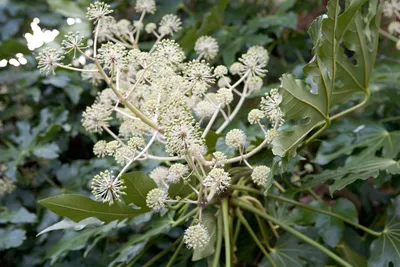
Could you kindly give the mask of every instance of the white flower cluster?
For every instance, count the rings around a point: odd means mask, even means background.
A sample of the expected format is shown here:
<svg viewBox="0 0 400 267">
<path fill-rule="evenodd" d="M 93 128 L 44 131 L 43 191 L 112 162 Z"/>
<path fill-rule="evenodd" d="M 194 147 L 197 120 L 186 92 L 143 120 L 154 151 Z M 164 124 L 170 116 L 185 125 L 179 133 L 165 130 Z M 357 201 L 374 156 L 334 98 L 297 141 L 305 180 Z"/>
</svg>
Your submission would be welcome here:
<svg viewBox="0 0 400 267">
<path fill-rule="evenodd" d="M 210 241 L 210 236 L 207 229 L 204 225 L 200 224 L 196 224 L 198 225 L 191 226 L 187 229 L 186 230 L 184 234 L 183 240 L 187 247 L 187 248 L 192 249 L 203 249 Z"/>
<path fill-rule="evenodd" d="M 389 25 L 388 28 L 389 33 L 393 35 L 398 40 L 396 43 L 396 47 L 399 51 L 400 49 L 400 1 L 398 0 L 385 0 L 383 4 L 383 15 L 388 18 L 392 19 L 392 20 Z"/>
<path fill-rule="evenodd" d="M 119 177 L 115 177 L 112 172 L 106 170 L 95 176 L 92 181 L 92 192 L 96 199 L 100 200 L 100 199 L 104 202 L 109 202 L 110 206 L 116 200 L 121 202 L 121 196 L 126 194 L 124 191 L 126 188 L 123 181 Z"/>
<path fill-rule="evenodd" d="M 92 181 L 92 191 L 96 198 L 111 204 L 115 201 L 121 201 L 126 187 L 120 177 L 135 162 L 148 159 L 164 162 L 148 174 L 158 185 L 146 195 L 146 205 L 155 212 L 161 212 L 173 203 L 180 202 L 198 205 L 199 210 L 205 208 L 215 195 L 226 191 L 233 181 L 225 165 L 235 163 L 243 163 L 252 168 L 247 158 L 259 151 L 278 136 L 278 129 L 284 121 L 280 106 L 282 98 L 277 89 L 273 89 L 263 98 L 259 109 L 253 110 L 248 114 L 249 123 L 259 125 L 264 132 L 266 141 L 246 154 L 246 133 L 239 129 L 230 130 L 225 137 L 226 144 L 241 155 L 230 158 L 220 151 L 209 153 L 205 140 L 211 130 L 220 135 L 237 116 L 249 95 L 261 90 L 269 59 L 268 51 L 260 46 L 253 46 L 234 63 L 230 66 L 218 65 L 214 68 L 210 61 L 218 61 L 219 46 L 216 39 L 210 36 L 200 36 L 193 47 L 198 57 L 187 62 L 182 46 L 170 38 L 183 26 L 180 18 L 173 14 L 164 15 L 159 22 L 144 23 L 145 14 L 154 14 L 157 8 L 154 0 L 136 0 L 135 10 L 140 13 L 134 21 L 122 19 L 118 21 L 109 15 L 113 12 L 109 5 L 99 2 L 91 3 L 86 17 L 94 23 L 94 39 L 92 48 L 85 47 L 83 38 L 77 33 L 69 33 L 63 43 L 64 53 L 51 49 L 45 49 L 38 55 L 39 67 L 45 74 L 53 73 L 56 67 L 79 71 L 84 79 L 96 85 L 105 83 L 107 88 L 98 93 L 93 105 L 86 108 L 82 115 L 82 125 L 88 132 L 106 134 L 112 137 L 112 141 L 100 140 L 93 146 L 93 153 L 98 157 L 112 156 L 123 168 L 117 177 L 107 170 L 94 177 Z M 203 224 L 188 227 L 183 240 L 189 249 L 204 248 L 211 238 Z M 193 193 L 186 198 L 171 199 L 168 195 L 169 186 L 180 182 L 192 189 Z M 63 55 L 71 52 L 85 56 L 88 62 L 82 69 L 62 64 Z M 265 184 L 270 169 L 265 166 L 254 167 L 252 180 L 259 185 Z M 140 50 L 139 39 L 144 33 L 157 39 L 148 51 Z M 262 122 L 266 117 L 273 127 L 266 131 Z M 152 154 L 161 150 L 165 153 Z M 199 212 L 199 222 L 203 213 Z"/>
</svg>

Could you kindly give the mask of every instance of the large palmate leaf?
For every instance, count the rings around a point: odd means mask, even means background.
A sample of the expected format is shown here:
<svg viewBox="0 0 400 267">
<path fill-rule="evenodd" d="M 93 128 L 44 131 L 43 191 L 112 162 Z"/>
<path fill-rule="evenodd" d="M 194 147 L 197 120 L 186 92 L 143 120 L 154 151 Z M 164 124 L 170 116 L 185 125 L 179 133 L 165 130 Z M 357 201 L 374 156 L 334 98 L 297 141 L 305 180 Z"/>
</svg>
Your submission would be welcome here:
<svg viewBox="0 0 400 267">
<path fill-rule="evenodd" d="M 371 254 L 368 263 L 368 267 L 381 267 L 396 266 L 400 266 L 400 216 L 394 212 L 393 208 L 389 208 L 387 216 L 387 223 L 380 237 L 375 240 L 371 243 L 370 250 Z"/>
<path fill-rule="evenodd" d="M 298 238 L 288 233 L 281 236 L 273 249 L 273 251 L 269 254 L 272 260 L 275 264 L 275 266 L 284 267 L 293 267 L 316 266 L 324 266 L 326 260 L 326 256 L 317 249 L 309 245 L 304 243 Z M 266 267 L 273 266 L 265 257 L 259 266 Z"/>
<path fill-rule="evenodd" d="M 330 121 L 329 111 L 332 105 L 345 102 L 352 95 L 357 92 L 363 92 L 369 96 L 368 85 L 376 54 L 379 25 L 379 20 L 377 14 L 377 1 L 369 1 L 366 13 L 362 7 L 366 0 L 358 0 L 348 1 L 342 13 L 338 0 L 331 0 L 328 4 L 328 13 L 319 17 L 313 22 L 309 30 L 309 34 L 314 44 L 313 52 L 314 56 L 310 62 L 303 69 L 307 79 L 303 81 L 295 79 L 294 75 L 283 75 L 281 79 L 282 84 L 279 90 L 284 98 L 280 106 L 285 115 L 286 121 L 295 121 L 300 123 L 283 132 L 273 143 L 273 152 L 279 156 L 294 156 L 299 145 L 309 133 L 319 127 L 327 126 Z M 351 57 L 349 55 L 349 50 L 355 54 Z"/>
<path fill-rule="evenodd" d="M 342 155 L 349 155 L 357 148 L 365 148 L 356 156 L 352 156 L 348 159 L 353 163 L 360 162 L 370 158 L 375 157 L 377 152 L 381 151 L 382 156 L 386 158 L 394 158 L 400 151 L 400 131 L 393 131 L 389 132 L 382 126 L 378 124 L 367 124 L 361 123 L 356 129 L 348 129 L 348 131 L 341 131 L 341 134 L 334 138 L 322 142 L 322 144 L 319 149 L 315 162 L 322 165 L 326 164 Z"/>
<path fill-rule="evenodd" d="M 329 188 L 331 196 L 336 190 L 340 190 L 344 188 L 348 185 L 360 179 L 365 180 L 371 177 L 377 177 L 380 171 L 385 171 L 391 174 L 400 174 L 400 162 L 391 159 L 381 158 L 373 158 L 356 164 L 351 163 L 340 168 L 333 170 L 328 170 L 316 175 L 309 175 L 304 178 L 305 183 L 302 186 L 302 188 L 309 188 L 322 183 L 329 180 L 334 180 L 334 182 Z"/>
<path fill-rule="evenodd" d="M 39 203 L 51 211 L 61 216 L 65 216 L 74 221 L 77 222 L 90 217 L 94 217 L 102 221 L 107 222 L 117 220 L 121 220 L 139 215 L 145 212 L 147 210 L 137 209 L 133 209 L 127 205 L 120 202 L 115 202 L 111 206 L 107 203 L 97 202 L 87 197 L 75 194 L 63 194 L 40 200 Z"/>
</svg>

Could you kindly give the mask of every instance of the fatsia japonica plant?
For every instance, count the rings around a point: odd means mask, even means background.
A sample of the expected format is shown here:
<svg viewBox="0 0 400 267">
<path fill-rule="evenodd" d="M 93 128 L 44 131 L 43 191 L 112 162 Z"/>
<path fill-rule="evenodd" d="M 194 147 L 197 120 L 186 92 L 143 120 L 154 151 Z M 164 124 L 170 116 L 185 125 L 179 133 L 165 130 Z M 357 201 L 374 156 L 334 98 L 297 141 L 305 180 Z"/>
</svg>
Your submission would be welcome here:
<svg viewBox="0 0 400 267">
<path fill-rule="evenodd" d="M 334 122 L 366 104 L 370 97 L 369 84 L 377 53 L 382 6 L 375 0 L 351 0 L 342 5 L 339 0 L 328 1 L 327 13 L 316 18 L 309 28 L 309 34 L 314 45 L 312 59 L 303 69 L 305 79 L 298 79 L 292 74 L 282 74 L 280 87 L 269 90 L 259 101 L 259 108 L 251 110 L 242 124 L 255 125 L 264 137 L 255 139 L 246 129 L 232 128 L 231 124 L 240 118 L 247 98 L 259 92 L 264 85 L 270 53 L 262 46 L 252 46 L 231 65 L 212 65 L 219 52 L 218 42 L 211 36 L 199 36 L 194 46 L 195 56 L 186 55 L 173 37 L 181 28 L 181 18 L 172 14 L 165 14 L 158 23 L 144 23 L 145 16 L 156 12 L 155 0 L 136 0 L 135 10 L 140 13 L 137 21 L 115 20 L 109 5 L 101 2 L 90 3 L 86 17 L 94 23 L 94 34 L 92 44 L 77 33 L 69 33 L 63 43 L 63 52 L 48 47 L 38 54 L 39 68 L 44 73 L 53 75 L 58 67 L 82 73 L 82 79 L 89 80 L 97 86 L 105 83 L 106 89 L 99 91 L 93 103 L 82 115 L 82 125 L 90 133 L 100 135 L 103 139 L 94 144 L 93 153 L 99 157 L 115 157 L 115 169 L 101 171 L 91 182 L 93 198 L 74 194 L 64 194 L 41 200 L 41 204 L 58 215 L 67 217 L 81 226 L 93 219 L 105 223 L 127 219 L 150 213 L 153 219 L 164 218 L 169 228 L 183 225 L 186 231 L 173 243 L 143 266 L 150 266 L 170 251 L 176 251 L 166 265 L 171 267 L 182 251 L 183 244 L 193 252 L 193 260 L 207 258 L 210 266 L 234 266 L 238 238 L 244 228 L 265 257 L 264 266 L 322 266 L 333 261 L 342 266 L 354 266 L 330 249 L 337 246 L 338 241 L 324 241 L 328 246 L 318 242 L 303 229 L 291 225 L 279 213 L 295 214 L 302 210 L 316 213 L 325 220 L 335 220 L 376 237 L 375 246 L 389 235 L 389 231 L 378 232 L 361 225 L 347 214 L 324 206 L 307 205 L 294 200 L 293 195 L 303 189 L 312 192 L 311 186 L 334 178 L 332 192 L 360 179 L 374 167 L 375 172 L 384 169 L 390 173 L 400 173 L 399 164 L 393 160 L 373 158 L 365 167 L 344 168 L 341 178 L 338 170 L 320 177 L 311 173 L 304 178 L 311 185 L 305 189 L 294 179 L 291 184 L 284 184 L 276 178 L 291 168 L 290 162 L 297 157 L 297 151 L 305 148 Z M 142 237 L 133 236 L 117 253 L 127 255 L 141 237 L 144 241 L 164 231 L 160 229 L 151 229 Z M 292 265 L 285 260 L 284 250 L 299 246 L 303 250 Z M 64 64 L 65 58 L 83 55 L 88 63 L 82 68 Z M 275 156 L 272 162 L 252 163 L 252 157 L 270 150 Z M 349 99 L 358 94 L 364 96 L 360 102 L 346 109 Z M 139 40 L 144 35 L 155 39 L 151 46 L 142 46 Z M 267 212 L 264 203 L 281 203 L 277 210 Z M 147 172 L 131 171 L 141 165 L 156 166 Z M 285 243 L 286 234 L 295 235 L 296 243 Z M 263 236 L 258 236 L 252 224 L 254 219 Z M 132 266 L 141 253 L 132 259 L 124 258 Z M 307 173 L 313 172 L 312 164 L 304 166 Z M 372 266 L 381 266 L 377 258 Z"/>
</svg>

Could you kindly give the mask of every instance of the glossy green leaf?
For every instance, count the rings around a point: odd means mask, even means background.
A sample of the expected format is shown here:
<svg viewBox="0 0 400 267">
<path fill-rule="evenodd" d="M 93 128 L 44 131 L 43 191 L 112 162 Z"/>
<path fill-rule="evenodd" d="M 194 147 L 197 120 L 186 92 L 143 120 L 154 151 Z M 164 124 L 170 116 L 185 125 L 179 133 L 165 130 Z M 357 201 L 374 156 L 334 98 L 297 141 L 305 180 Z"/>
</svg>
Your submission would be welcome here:
<svg viewBox="0 0 400 267">
<path fill-rule="evenodd" d="M 139 209 L 133 209 L 126 205 L 120 202 L 115 202 L 111 206 L 107 203 L 97 202 L 85 196 L 73 194 L 63 194 L 40 200 L 39 203 L 58 215 L 67 217 L 73 221 L 77 222 L 90 217 L 94 217 L 102 221 L 107 222 L 118 220 L 122 220 L 126 218 L 134 217 L 145 212 L 147 210 Z"/>
<path fill-rule="evenodd" d="M 191 176 L 189 180 L 190 181 L 184 182 L 181 178 L 178 183 L 172 184 L 169 186 L 168 191 L 168 195 L 173 199 L 177 197 L 178 195 L 180 198 L 184 198 L 186 197 L 190 194 L 194 192 L 192 188 L 190 186 L 191 184 L 194 188 L 196 186 L 196 182 L 197 180 L 195 176 Z"/>
<path fill-rule="evenodd" d="M 58 230 L 72 229 L 77 230 L 81 230 L 90 225 L 94 226 L 98 226 L 103 224 L 104 223 L 96 218 L 94 218 L 90 217 L 85 219 L 78 222 L 74 222 L 70 220 L 66 219 L 65 219 L 50 226 L 44 229 L 39 233 L 36 235 L 38 236 L 43 234 L 47 232 Z"/>
<path fill-rule="evenodd" d="M 319 174 L 313 175 L 308 175 L 304 178 L 302 188 L 309 188 L 327 181 L 330 180 L 334 180 L 334 182 L 329 189 L 331 196 L 336 190 L 340 190 L 344 188 L 348 185 L 359 179 L 365 180 L 371 177 L 376 177 L 379 173 L 379 171 L 385 171 L 391 174 L 396 174 L 400 173 L 400 162 L 391 159 L 379 158 L 372 158 L 372 159 L 362 162 L 355 164 L 350 164 L 340 168 L 333 170 L 327 170 Z"/>
<path fill-rule="evenodd" d="M 297 148 L 310 132 L 329 123 L 329 110 L 335 104 L 342 103 L 348 100 L 350 96 L 357 92 L 369 93 L 368 85 L 374 63 L 377 48 L 379 17 L 377 13 L 377 1 L 369 1 L 368 14 L 362 14 L 361 7 L 367 0 L 355 0 L 348 3 L 345 10 L 340 10 L 339 0 L 330 0 L 328 4 L 328 13 L 319 17 L 313 22 L 309 30 L 309 34 L 314 44 L 313 52 L 315 57 L 302 69 L 307 77 L 306 81 L 297 80 L 293 75 L 284 74 L 281 79 L 282 85 L 280 89 L 283 99 L 280 106 L 285 115 L 285 120 L 299 122 L 295 126 L 282 132 L 278 138 L 273 142 L 273 152 L 279 156 L 295 156 Z M 342 43 L 354 53 L 357 63 L 353 63 L 344 48 L 338 45 Z M 362 84 L 358 79 L 362 78 Z"/>
<path fill-rule="evenodd" d="M 379 267 L 400 266 L 400 221 L 399 217 L 392 211 L 394 210 L 388 209 L 387 223 L 383 231 L 382 235 L 372 242 L 370 247 L 370 251 L 371 255 L 368 261 L 368 267 Z"/>
<path fill-rule="evenodd" d="M 284 233 L 279 239 L 275 246 L 273 251 L 269 253 L 269 254 L 276 266 L 283 267 L 294 267 L 317 266 L 324 266 L 326 261 L 326 256 L 317 249 L 308 244 L 304 244 L 300 239 L 288 233 Z M 268 267 L 273 266 L 265 257 L 261 263 L 260 263 L 259 267 Z"/>
<path fill-rule="evenodd" d="M 124 173 L 121 177 L 121 179 L 124 180 L 124 183 L 127 188 L 125 190 L 126 195 L 121 196 L 126 204 L 130 204 L 132 203 L 137 206 L 140 207 L 142 212 L 146 212 L 150 210 L 146 204 L 146 197 L 149 191 L 157 187 L 156 183 L 149 176 L 142 172 L 135 172 Z"/>
</svg>

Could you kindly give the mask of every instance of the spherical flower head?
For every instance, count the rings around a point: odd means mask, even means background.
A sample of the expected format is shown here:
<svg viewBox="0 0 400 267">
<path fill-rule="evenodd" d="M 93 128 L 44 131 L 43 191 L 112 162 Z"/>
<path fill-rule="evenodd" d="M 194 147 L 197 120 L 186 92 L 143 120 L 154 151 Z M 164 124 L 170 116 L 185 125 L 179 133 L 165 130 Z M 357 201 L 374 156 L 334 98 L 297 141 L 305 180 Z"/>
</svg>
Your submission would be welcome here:
<svg viewBox="0 0 400 267">
<path fill-rule="evenodd" d="M 242 73 L 244 69 L 244 65 L 243 64 L 239 62 L 237 62 L 233 63 L 230 67 L 229 70 L 232 75 L 237 75 Z"/>
<path fill-rule="evenodd" d="M 157 27 L 155 23 L 148 23 L 147 25 L 146 23 L 145 29 L 146 33 L 150 34 L 151 33 L 152 33 Z"/>
<path fill-rule="evenodd" d="M 156 12 L 156 4 L 154 0 L 137 0 L 136 3 L 135 8 L 137 12 L 144 12 L 148 13 L 153 14 Z"/>
<path fill-rule="evenodd" d="M 203 181 L 203 185 L 206 187 L 213 189 L 217 191 L 217 193 L 220 193 L 224 191 L 229 187 L 231 182 L 231 178 L 229 175 L 229 173 L 225 172 L 223 168 L 213 168 L 208 174 L 204 180 Z"/>
<path fill-rule="evenodd" d="M 231 103 L 232 102 L 234 97 L 232 92 L 230 89 L 224 88 L 220 88 L 217 92 L 216 99 L 218 104 L 221 104 L 223 107 Z"/>
<path fill-rule="evenodd" d="M 201 249 L 205 248 L 210 241 L 210 236 L 207 229 L 204 225 L 200 224 L 196 224 L 198 225 L 191 226 L 185 231 L 183 239 L 188 249 Z"/>
<path fill-rule="evenodd" d="M 397 12 L 395 11 L 400 12 L 400 2 L 397 0 L 386 0 L 388 1 L 384 1 L 383 6 L 383 15 L 386 17 L 390 18 Z"/>
<path fill-rule="evenodd" d="M 218 65 L 214 70 L 214 74 L 216 78 L 220 78 L 228 74 L 228 70 L 226 66 L 222 65 Z"/>
<path fill-rule="evenodd" d="M 196 52 L 196 53 L 205 58 L 208 60 L 215 58 L 219 51 L 218 43 L 217 42 L 213 37 L 207 36 L 202 36 L 197 39 L 197 40 L 194 48 Z"/>
<path fill-rule="evenodd" d="M 263 83 L 263 79 L 257 76 L 253 76 L 249 79 L 248 84 L 248 89 L 250 93 L 259 92 L 262 87 Z"/>
<path fill-rule="evenodd" d="M 116 152 L 119 147 L 120 149 L 120 143 L 116 140 L 115 140 L 108 142 L 106 145 L 106 154 L 109 156 L 113 156 Z"/>
<path fill-rule="evenodd" d="M 117 149 L 115 152 L 114 157 L 117 163 L 121 165 L 122 166 L 124 166 L 133 160 L 135 156 L 135 152 L 130 148 L 126 146 L 122 146 L 118 148 Z"/>
<path fill-rule="evenodd" d="M 196 148 L 204 147 L 204 144 L 199 127 L 193 120 L 189 119 L 181 118 L 183 119 L 176 120 L 167 127 L 165 131 L 166 143 L 166 150 L 171 156 L 176 155 L 180 156 L 188 152 L 190 148 Z"/>
<path fill-rule="evenodd" d="M 93 152 L 97 157 L 101 157 L 101 158 L 107 155 L 107 142 L 105 140 L 101 140 L 97 142 L 96 143 L 93 148 Z"/>
<path fill-rule="evenodd" d="M 201 118 L 210 118 L 214 113 L 215 109 L 215 105 L 209 101 L 207 100 L 201 100 L 196 106 L 195 111 L 197 115 Z"/>
<path fill-rule="evenodd" d="M 172 35 L 180 30 L 181 28 L 182 23 L 180 18 L 173 14 L 168 14 L 163 16 L 160 22 L 159 33 L 163 35 Z"/>
<path fill-rule="evenodd" d="M 139 21 L 140 20 L 137 20 L 133 21 L 133 26 L 137 31 L 141 31 L 144 27 L 144 26 L 143 22 Z"/>
<path fill-rule="evenodd" d="M 222 167 L 224 166 L 227 159 L 227 157 L 223 152 L 217 151 L 212 154 L 213 156 L 213 158 L 212 163 L 214 167 Z"/>
<path fill-rule="evenodd" d="M 45 48 L 40 52 L 36 58 L 38 61 L 38 67 L 41 73 L 45 73 L 45 75 L 51 74 L 55 75 L 55 69 L 60 62 L 64 57 L 62 56 L 60 52 L 53 48 Z"/>
<path fill-rule="evenodd" d="M 269 93 L 266 93 L 264 98 L 262 98 L 260 106 L 261 108 L 264 112 L 266 117 L 271 120 L 272 123 L 277 125 L 280 126 L 284 123 L 283 113 L 279 106 L 282 101 L 282 95 L 280 95 L 279 90 L 276 88 L 272 89 L 271 89 Z"/>
<path fill-rule="evenodd" d="M 87 9 L 87 11 L 86 15 L 89 20 L 93 20 L 96 22 L 101 19 L 103 19 L 109 14 L 113 12 L 114 11 L 110 10 L 110 5 L 106 4 L 103 2 L 96 1 L 95 3 L 91 3 Z"/>
<path fill-rule="evenodd" d="M 108 127 L 109 125 L 108 121 L 111 120 L 111 114 L 112 110 L 106 108 L 101 104 L 96 103 L 86 108 L 85 112 L 83 112 L 81 121 L 83 126 L 88 132 L 92 132 L 94 133 L 98 132 L 102 132 L 103 128 L 104 127 Z"/>
<path fill-rule="evenodd" d="M 116 200 L 121 202 L 121 196 L 127 194 L 123 191 L 127 188 L 124 185 L 124 181 L 119 178 L 114 176 L 112 171 L 106 170 L 95 176 L 92 180 L 92 187 L 91 185 L 93 195 L 95 196 L 97 200 L 102 199 L 103 203 L 108 201 L 110 205 Z"/>
<path fill-rule="evenodd" d="M 112 69 L 112 67 L 119 69 L 123 68 L 126 63 L 126 58 L 125 58 L 127 54 L 126 48 L 122 45 L 118 43 L 115 44 L 111 42 L 102 45 L 100 49 L 98 50 L 98 54 L 97 56 L 99 60 L 99 62 L 103 64 L 104 65 L 104 69 Z"/>
<path fill-rule="evenodd" d="M 0 197 L 2 197 L 13 192 L 16 188 L 15 184 L 14 183 L 10 178 L 6 177 L 0 177 Z"/>
<path fill-rule="evenodd" d="M 270 168 L 266 166 L 262 165 L 263 166 L 258 166 L 254 168 L 252 173 L 251 176 L 252 180 L 255 184 L 259 186 L 263 186 L 267 183 L 268 177 L 270 173 Z"/>
<path fill-rule="evenodd" d="M 257 50 L 259 49 L 249 49 L 247 53 L 243 55 L 242 56 L 239 60 L 243 65 L 243 67 L 239 72 L 240 76 L 247 72 L 250 72 L 253 76 L 257 76 L 264 77 L 267 72 L 266 68 L 268 61 L 268 57 L 265 56 L 265 53 L 259 53 Z"/>
<path fill-rule="evenodd" d="M 254 124 L 259 122 L 259 121 L 265 117 L 265 116 L 264 112 L 258 109 L 254 109 L 250 111 L 248 115 L 248 120 L 250 124 Z"/>
<path fill-rule="evenodd" d="M 154 56 L 159 60 L 162 62 L 166 62 L 172 64 L 176 64 L 180 63 L 185 59 L 185 55 L 181 47 L 173 40 L 167 39 L 165 39 L 161 41 L 156 45 Z"/>
<path fill-rule="evenodd" d="M 169 169 L 163 166 L 157 166 L 149 175 L 149 177 L 152 178 L 159 187 L 165 187 L 166 182 L 169 171 Z"/>
<path fill-rule="evenodd" d="M 188 173 L 189 173 L 189 167 L 180 163 L 175 163 L 177 164 L 173 164 L 169 169 L 169 171 L 167 177 L 167 181 L 171 183 L 176 183 L 182 178 L 183 180 Z"/>
<path fill-rule="evenodd" d="M 97 103 L 100 103 L 104 105 L 109 109 L 113 108 L 115 104 L 118 100 L 118 98 L 115 94 L 112 89 L 108 88 L 107 88 L 98 93 L 98 95 L 96 99 Z"/>
<path fill-rule="evenodd" d="M 279 134 L 280 133 L 276 130 L 274 129 L 270 129 L 266 132 L 265 136 L 265 140 L 266 138 L 267 143 L 271 143 Z"/>
<path fill-rule="evenodd" d="M 145 141 L 142 137 L 134 136 L 129 139 L 127 144 L 130 149 L 136 152 L 142 149 L 146 145 Z"/>
<path fill-rule="evenodd" d="M 84 37 L 80 36 L 79 32 L 74 33 L 70 32 L 65 36 L 66 39 L 62 41 L 62 49 L 66 51 L 66 53 L 68 53 L 72 51 L 74 52 L 74 57 L 73 55 L 74 59 L 76 55 L 76 51 L 79 50 L 86 48 L 83 42 Z"/>
<path fill-rule="evenodd" d="M 198 61 L 194 60 L 188 63 L 183 71 L 184 76 L 193 84 L 198 84 L 196 83 L 207 85 L 205 86 L 209 87 L 208 83 L 214 83 L 215 81 L 213 74 L 212 75 L 213 68 L 208 65 L 205 61 Z"/>
<path fill-rule="evenodd" d="M 150 208 L 155 212 L 161 212 L 164 208 L 165 210 L 165 204 L 168 197 L 168 195 L 166 191 L 162 189 L 156 188 L 155 188 L 148 192 L 148 193 L 146 197 L 146 205 Z"/>
<path fill-rule="evenodd" d="M 248 49 L 248 53 L 255 53 L 259 55 L 263 60 L 267 64 L 269 60 L 269 54 L 267 50 L 263 47 L 258 45 L 254 46 L 253 46 Z"/>
<path fill-rule="evenodd" d="M 243 130 L 238 129 L 234 129 L 230 131 L 229 131 L 226 136 L 225 138 L 225 142 L 228 146 L 236 149 L 240 149 L 244 147 L 245 145 L 246 139 L 246 135 Z"/>
<path fill-rule="evenodd" d="M 391 34 L 395 34 L 399 35 L 400 33 L 400 22 L 398 21 L 393 21 L 389 24 L 388 29 L 388 30 Z"/>
<path fill-rule="evenodd" d="M 227 87 L 231 82 L 231 78 L 227 76 L 224 77 L 219 79 L 218 80 L 217 84 L 219 88 Z"/>
</svg>

